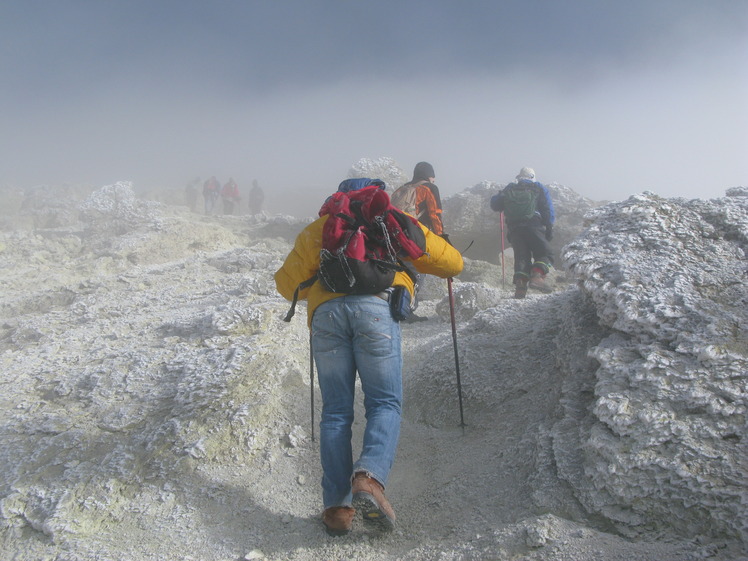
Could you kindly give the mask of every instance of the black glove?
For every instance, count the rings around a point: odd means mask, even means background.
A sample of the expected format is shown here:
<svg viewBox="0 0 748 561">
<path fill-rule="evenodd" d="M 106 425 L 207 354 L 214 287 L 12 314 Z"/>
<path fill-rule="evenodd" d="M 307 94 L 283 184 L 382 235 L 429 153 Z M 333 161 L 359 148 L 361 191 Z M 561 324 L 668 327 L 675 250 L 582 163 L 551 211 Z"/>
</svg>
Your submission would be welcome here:
<svg viewBox="0 0 748 561">
<path fill-rule="evenodd" d="M 545 231 L 545 236 L 546 240 L 550 242 L 552 240 L 553 236 L 553 229 L 551 225 L 547 225 Z"/>
</svg>

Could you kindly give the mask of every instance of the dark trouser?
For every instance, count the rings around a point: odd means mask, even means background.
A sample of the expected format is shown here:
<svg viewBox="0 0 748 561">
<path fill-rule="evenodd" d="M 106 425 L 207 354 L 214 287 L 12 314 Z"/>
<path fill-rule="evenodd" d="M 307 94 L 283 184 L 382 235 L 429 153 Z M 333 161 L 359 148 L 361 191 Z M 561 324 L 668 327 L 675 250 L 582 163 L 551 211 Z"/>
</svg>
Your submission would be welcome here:
<svg viewBox="0 0 748 561">
<path fill-rule="evenodd" d="M 542 225 L 520 225 L 510 228 L 508 237 L 514 252 L 514 283 L 519 279 L 528 279 L 533 266 L 539 268 L 544 275 L 548 273 L 553 261 L 553 255 L 549 244 L 545 237 L 545 229 Z"/>
</svg>

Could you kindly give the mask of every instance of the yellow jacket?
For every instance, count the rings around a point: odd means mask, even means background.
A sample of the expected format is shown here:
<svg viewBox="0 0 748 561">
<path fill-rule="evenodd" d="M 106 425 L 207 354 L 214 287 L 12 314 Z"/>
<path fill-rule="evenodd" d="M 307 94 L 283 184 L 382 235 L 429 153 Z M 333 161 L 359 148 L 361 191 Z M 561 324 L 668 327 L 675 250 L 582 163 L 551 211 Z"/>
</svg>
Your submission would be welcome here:
<svg viewBox="0 0 748 561">
<path fill-rule="evenodd" d="M 329 216 L 325 215 L 310 224 L 297 236 L 293 250 L 287 256 L 283 265 L 275 274 L 275 281 L 278 292 L 287 299 L 291 301 L 298 285 L 315 275 L 319 268 L 319 255 L 322 248 L 322 239 L 323 227 Z M 461 254 L 444 239 L 419 223 L 424 233 L 426 242 L 426 254 L 415 260 L 408 259 L 419 273 L 435 275 L 444 278 L 456 276 L 463 270 L 463 260 Z M 299 299 L 308 299 L 308 322 L 311 326 L 314 311 L 321 303 L 346 294 L 329 292 L 317 281 L 311 286 L 300 291 Z M 405 286 L 413 298 L 414 282 L 406 272 L 396 272 L 392 286 Z"/>
</svg>

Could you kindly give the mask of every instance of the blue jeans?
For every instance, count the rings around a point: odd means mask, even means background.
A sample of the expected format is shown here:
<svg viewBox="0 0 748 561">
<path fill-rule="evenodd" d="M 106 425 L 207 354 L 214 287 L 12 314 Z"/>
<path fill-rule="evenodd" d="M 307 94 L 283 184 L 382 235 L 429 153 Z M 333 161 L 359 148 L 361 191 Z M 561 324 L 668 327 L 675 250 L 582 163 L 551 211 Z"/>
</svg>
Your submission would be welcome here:
<svg viewBox="0 0 748 561">
<path fill-rule="evenodd" d="M 364 470 L 385 486 L 394 460 L 400 432 L 402 396 L 402 365 L 400 325 L 391 318 L 388 302 L 371 295 L 340 296 L 322 304 L 315 310 L 312 323 L 312 346 L 323 403 L 320 424 L 320 453 L 323 472 L 322 484 L 324 508 L 352 505 L 351 482 L 353 473 Z M 356 371 L 360 379 L 363 392 L 366 421 L 361 454 L 357 462 L 353 462 L 351 427 L 354 419 L 354 402 Z"/>
</svg>

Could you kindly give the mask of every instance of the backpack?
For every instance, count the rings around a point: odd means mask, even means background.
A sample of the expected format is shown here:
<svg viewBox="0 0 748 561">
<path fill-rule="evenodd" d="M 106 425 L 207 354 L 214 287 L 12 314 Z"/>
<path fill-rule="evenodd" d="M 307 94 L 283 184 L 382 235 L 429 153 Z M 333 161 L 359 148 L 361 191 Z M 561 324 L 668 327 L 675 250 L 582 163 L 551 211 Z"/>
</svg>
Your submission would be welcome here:
<svg viewBox="0 0 748 561">
<path fill-rule="evenodd" d="M 416 198 L 417 192 L 417 185 L 411 184 L 406 184 L 395 190 L 391 197 L 391 202 L 393 206 L 417 218 L 418 219 Z"/>
<path fill-rule="evenodd" d="M 391 196 L 392 205 L 414 217 L 435 232 L 441 235 L 441 219 L 438 214 L 433 217 L 428 209 L 437 209 L 438 207 L 435 197 L 430 188 L 422 183 L 416 183 L 414 184 L 406 184 L 397 189 Z"/>
<path fill-rule="evenodd" d="M 318 280 L 327 291 L 348 294 L 375 294 L 383 291 L 391 286 L 397 271 L 411 272 L 400 259 L 404 257 L 415 259 L 425 254 L 425 236 L 417 221 L 393 206 L 388 195 L 380 185 L 374 184 L 355 191 L 339 191 L 329 197 L 319 212 L 320 216 L 329 215 L 323 227 L 319 270 L 314 276 L 300 284 L 295 291 L 291 307 L 284 321 L 289 321 L 294 314 L 299 291 L 310 286 Z"/>
<path fill-rule="evenodd" d="M 523 182 L 512 187 L 506 189 L 503 196 L 504 208 L 504 213 L 507 224 L 516 224 L 530 220 L 536 215 L 537 209 L 537 204 L 538 190 L 534 188 L 534 184 L 528 184 Z"/>
</svg>

